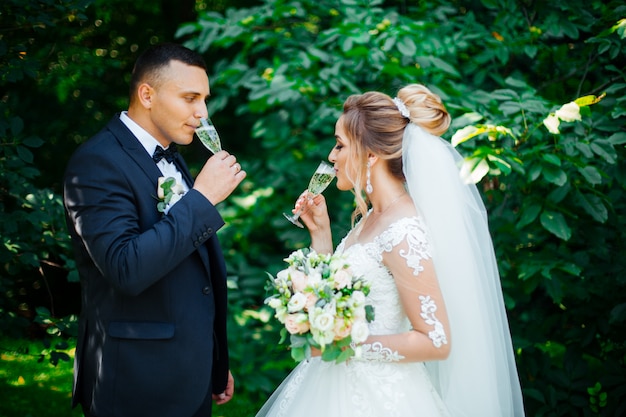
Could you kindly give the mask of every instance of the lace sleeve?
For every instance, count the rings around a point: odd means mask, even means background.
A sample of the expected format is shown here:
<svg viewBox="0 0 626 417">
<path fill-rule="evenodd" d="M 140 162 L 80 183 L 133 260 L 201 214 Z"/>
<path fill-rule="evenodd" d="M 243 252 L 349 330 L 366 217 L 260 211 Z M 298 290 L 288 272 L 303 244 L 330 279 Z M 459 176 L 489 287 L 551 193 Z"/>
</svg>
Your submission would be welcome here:
<svg viewBox="0 0 626 417">
<path fill-rule="evenodd" d="M 423 269 L 421 265 L 421 259 L 431 259 L 430 246 L 428 239 L 426 227 L 421 217 L 407 217 L 399 220 L 391 224 L 382 234 L 377 237 L 376 241 L 379 248 L 381 258 L 383 252 L 391 252 L 395 247 L 404 242 L 406 246 L 399 250 L 398 254 L 405 259 L 408 267 L 413 269 L 413 275 L 417 276 Z"/>
</svg>

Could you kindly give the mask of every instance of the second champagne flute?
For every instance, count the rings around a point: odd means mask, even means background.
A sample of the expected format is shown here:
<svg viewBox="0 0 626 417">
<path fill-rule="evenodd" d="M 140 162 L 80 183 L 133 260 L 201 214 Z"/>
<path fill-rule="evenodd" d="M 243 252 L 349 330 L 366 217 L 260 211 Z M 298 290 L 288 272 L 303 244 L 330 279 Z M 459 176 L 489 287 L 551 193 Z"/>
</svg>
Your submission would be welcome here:
<svg viewBox="0 0 626 417">
<path fill-rule="evenodd" d="M 325 161 L 321 161 L 312 177 L 311 178 L 307 190 L 311 193 L 315 195 L 321 194 L 333 180 L 336 174 L 333 166 Z M 299 217 L 303 209 L 299 209 L 296 213 L 292 214 L 282 213 L 291 223 L 301 228 L 305 227 L 299 222 Z"/>
<path fill-rule="evenodd" d="M 222 150 L 220 138 L 215 127 L 212 122 L 208 116 L 205 118 L 200 119 L 201 124 L 196 129 L 196 133 L 202 144 L 214 154 Z"/>
</svg>

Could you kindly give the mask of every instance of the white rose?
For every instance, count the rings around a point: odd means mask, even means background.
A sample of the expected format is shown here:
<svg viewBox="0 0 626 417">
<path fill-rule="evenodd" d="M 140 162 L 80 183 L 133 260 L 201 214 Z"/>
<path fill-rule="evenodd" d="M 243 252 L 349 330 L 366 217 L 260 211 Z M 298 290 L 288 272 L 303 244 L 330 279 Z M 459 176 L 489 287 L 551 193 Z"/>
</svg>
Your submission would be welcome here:
<svg viewBox="0 0 626 417">
<path fill-rule="evenodd" d="M 171 198 L 169 202 L 169 206 L 171 207 L 172 206 L 179 201 L 182 197 L 182 195 L 180 194 L 172 194 Z"/>
<path fill-rule="evenodd" d="M 324 346 L 332 343 L 334 339 L 335 336 L 333 331 L 332 330 L 326 331 L 320 331 L 311 329 L 311 333 L 315 341 L 322 346 Z"/>
<path fill-rule="evenodd" d="M 296 292 L 291 298 L 288 303 L 287 307 L 289 312 L 294 312 L 302 310 L 305 306 L 307 301 L 307 297 L 303 294 L 299 292 Z"/>
<path fill-rule="evenodd" d="M 361 305 L 353 310 L 353 316 L 355 320 L 365 320 L 366 318 L 366 312 L 365 307 Z"/>
<path fill-rule="evenodd" d="M 334 274 L 335 287 L 338 289 L 346 288 L 351 288 L 352 281 L 352 277 L 348 270 L 343 269 L 338 271 L 337 271 L 335 275 Z"/>
<path fill-rule="evenodd" d="M 560 123 L 560 122 L 559 118 L 555 115 L 550 115 L 545 119 L 544 119 L 543 123 L 550 133 L 555 134 L 559 134 L 560 132 L 558 128 Z"/>
<path fill-rule="evenodd" d="M 359 306 L 363 305 L 365 302 L 365 294 L 361 291 L 354 291 L 351 296 L 352 305 L 356 307 Z"/>
<path fill-rule="evenodd" d="M 285 321 L 288 315 L 287 310 L 284 306 L 279 306 L 276 310 L 275 316 L 281 323 L 285 323 Z"/>
<path fill-rule="evenodd" d="M 311 272 L 308 278 L 308 285 L 312 288 L 318 289 L 322 282 L 322 277 L 319 271 L 314 271 L 312 272 Z"/>
<path fill-rule="evenodd" d="M 571 102 L 563 105 L 560 109 L 555 112 L 556 117 L 563 121 L 570 122 L 577 121 L 581 120 L 580 109 L 579 105 L 575 102 Z"/>
<path fill-rule="evenodd" d="M 358 344 L 365 342 L 369 334 L 369 329 L 366 323 L 362 321 L 358 321 L 353 324 L 351 332 L 352 341 Z"/>
<path fill-rule="evenodd" d="M 334 328 L 334 316 L 329 312 L 321 312 L 321 313 L 313 315 L 311 322 L 312 327 L 316 329 L 317 331 L 322 332 L 326 332 Z"/>
<path fill-rule="evenodd" d="M 182 184 L 180 183 L 175 183 L 171 188 L 171 189 L 174 194 L 183 194 L 184 192 L 184 188 Z"/>
<path fill-rule="evenodd" d="M 270 307 L 274 309 L 278 309 L 282 304 L 281 300 L 277 298 L 271 298 L 267 303 Z"/>
<path fill-rule="evenodd" d="M 160 200 L 162 200 L 165 198 L 164 191 L 162 187 L 162 185 L 164 182 L 166 178 L 167 177 L 161 176 L 163 177 L 159 177 L 157 183 L 157 195 Z"/>
</svg>

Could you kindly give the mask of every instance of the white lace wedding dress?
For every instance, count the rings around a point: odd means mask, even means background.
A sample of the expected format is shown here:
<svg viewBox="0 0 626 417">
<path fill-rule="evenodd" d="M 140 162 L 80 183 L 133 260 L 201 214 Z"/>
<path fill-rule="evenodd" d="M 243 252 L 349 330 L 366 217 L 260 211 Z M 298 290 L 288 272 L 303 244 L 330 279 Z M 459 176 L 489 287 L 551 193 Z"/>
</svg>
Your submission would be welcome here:
<svg viewBox="0 0 626 417">
<path fill-rule="evenodd" d="M 317 358 L 301 362 L 283 382 L 258 413 L 256 417 L 448 417 L 449 413 L 432 384 L 424 363 L 401 363 L 389 360 L 394 353 L 383 348 L 377 355 L 379 360 L 353 360 L 339 364 L 324 362 Z M 390 334 L 406 332 L 410 329 L 410 324 L 400 302 L 393 276 L 382 263 L 383 251 L 390 251 L 401 242 L 408 244 L 409 253 L 402 254 L 411 268 L 416 268 L 422 256 L 429 256 L 424 224 L 420 217 L 398 219 L 372 242 L 365 244 L 356 244 L 344 249 L 345 237 L 336 251 L 346 255 L 353 271 L 358 275 L 362 275 L 370 282 L 371 290 L 367 301 L 375 307 L 375 320 L 369 324 L 371 334 Z"/>
</svg>

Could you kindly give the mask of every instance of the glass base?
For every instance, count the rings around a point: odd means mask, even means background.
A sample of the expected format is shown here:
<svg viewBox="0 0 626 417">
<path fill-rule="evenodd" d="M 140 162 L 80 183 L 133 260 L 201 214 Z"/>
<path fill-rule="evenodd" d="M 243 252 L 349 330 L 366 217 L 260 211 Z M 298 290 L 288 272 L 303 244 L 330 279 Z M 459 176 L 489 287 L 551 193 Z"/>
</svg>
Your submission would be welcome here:
<svg viewBox="0 0 626 417">
<path fill-rule="evenodd" d="M 294 215 L 290 215 L 286 213 L 283 213 L 283 216 L 293 224 L 299 227 L 300 228 L 304 228 L 304 226 L 299 220 L 299 218 Z"/>
</svg>

